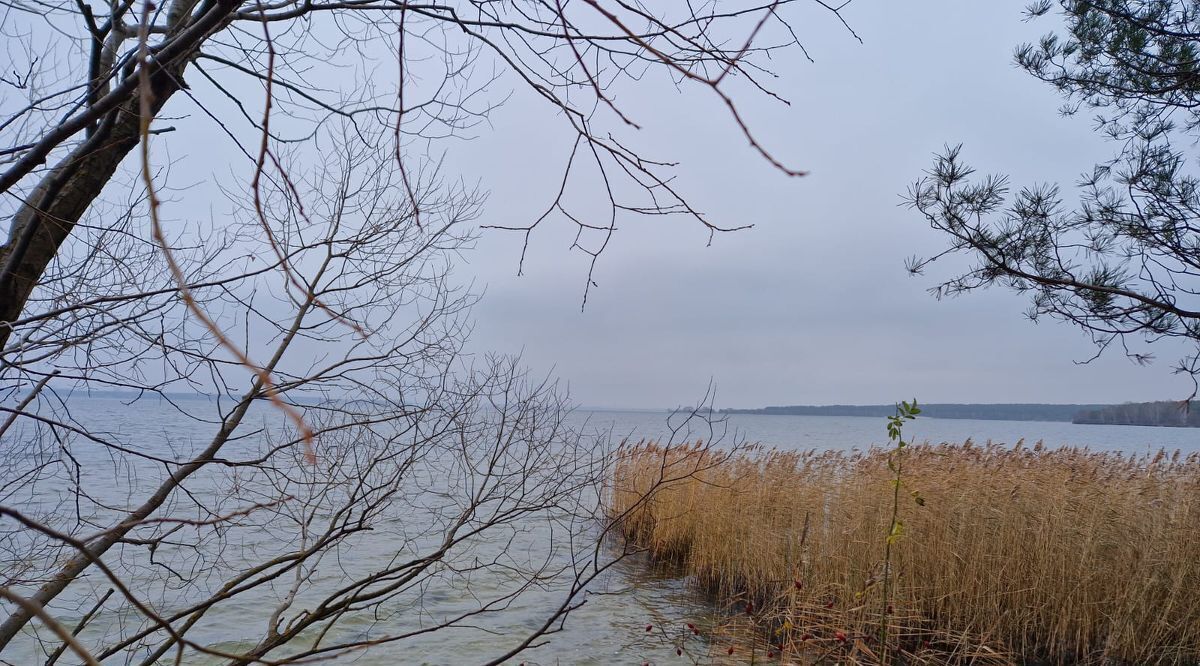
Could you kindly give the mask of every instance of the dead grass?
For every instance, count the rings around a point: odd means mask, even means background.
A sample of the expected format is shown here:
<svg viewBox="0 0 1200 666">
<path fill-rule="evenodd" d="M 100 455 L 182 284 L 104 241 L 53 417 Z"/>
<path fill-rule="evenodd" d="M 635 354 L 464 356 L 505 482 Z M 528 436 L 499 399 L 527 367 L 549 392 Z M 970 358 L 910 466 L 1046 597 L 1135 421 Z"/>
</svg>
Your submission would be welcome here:
<svg viewBox="0 0 1200 666">
<path fill-rule="evenodd" d="M 736 605 L 740 616 L 789 661 L 931 663 L 1200 664 L 1200 455 L 1131 457 L 1085 450 L 945 444 L 912 446 L 904 451 L 903 534 L 893 548 L 894 600 L 889 614 L 882 593 L 884 542 L 889 529 L 892 488 L 885 449 L 862 452 L 788 452 L 757 448 L 726 457 L 698 446 L 666 448 L 647 442 L 621 448 L 609 496 L 609 512 L 624 535 L 660 560 L 675 563 L 717 599 Z M 671 470 L 690 470 L 683 480 L 646 491 Z M 885 616 L 890 627 L 886 654 L 878 639 Z M 918 492 L 926 503 L 920 507 L 911 492 Z"/>
</svg>

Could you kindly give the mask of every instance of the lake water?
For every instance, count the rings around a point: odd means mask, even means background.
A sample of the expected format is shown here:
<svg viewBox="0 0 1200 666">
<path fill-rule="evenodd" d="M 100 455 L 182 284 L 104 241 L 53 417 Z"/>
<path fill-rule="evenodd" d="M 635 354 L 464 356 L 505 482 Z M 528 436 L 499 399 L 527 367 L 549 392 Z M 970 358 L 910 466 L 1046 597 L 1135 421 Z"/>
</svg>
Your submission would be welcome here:
<svg viewBox="0 0 1200 666">
<path fill-rule="evenodd" d="M 590 587 L 585 604 L 571 615 L 563 630 L 551 636 L 548 644 L 526 653 L 519 660 L 527 663 L 601 664 L 676 661 L 673 639 L 687 621 L 703 625 L 715 610 L 688 591 L 685 581 L 656 574 L 635 559 L 619 564 Z M 727 445 L 745 441 L 789 449 L 864 448 L 886 442 L 884 419 L 861 417 L 718 415 L 715 423 L 669 415 L 666 411 L 576 411 L 569 419 L 581 429 L 606 433 L 611 440 L 651 438 L 666 441 L 718 440 Z M 958 442 L 968 439 L 1008 443 L 1042 441 L 1048 446 L 1086 446 L 1092 449 L 1144 453 L 1160 450 L 1200 451 L 1200 430 L 1037 422 L 919 419 L 906 427 L 906 434 L 917 441 Z M 380 648 L 340 658 L 337 662 L 373 665 L 404 663 L 439 664 L 471 663 L 497 653 L 507 633 L 514 635 L 538 625 L 550 607 L 561 599 L 553 589 L 534 589 L 502 615 L 491 631 L 451 630 L 404 643 L 401 659 L 394 648 Z M 191 438 L 201 441 L 211 432 L 211 425 L 190 421 L 164 405 L 147 400 L 128 406 L 116 399 L 76 400 L 77 419 L 86 420 L 91 428 L 128 444 L 168 441 L 179 452 L 188 449 Z M 214 613 L 196 633 L 211 644 L 232 647 L 252 638 L 262 627 L 246 623 L 257 609 L 243 603 Z M 90 485 L 110 495 L 94 499 L 119 504 L 136 496 L 137 486 L 156 477 L 153 464 L 140 469 L 122 467 L 123 477 L 104 464 L 84 464 L 82 474 L 95 476 Z M 365 622 L 348 622 L 338 629 L 348 638 L 411 627 L 412 619 L 398 612 L 395 618 Z M 396 554 L 377 538 L 353 549 L 353 568 L 363 570 L 385 562 Z M 45 661 L 32 639 L 10 644 L 0 662 L 25 665 Z M 471 600 L 443 592 L 419 599 L 422 614 L 450 613 Z M 124 618 L 118 611 L 94 620 L 95 631 L 119 631 Z M 243 538 L 246 549 L 267 544 L 269 529 Z M 40 495 L 25 501 L 32 503 L 58 501 L 52 488 L 43 484 Z M 17 444 L 11 432 L 2 443 L 5 455 L 12 455 Z M 110 663 L 138 663 L 142 655 L 115 656 Z M 177 564 L 212 554 L 177 553 Z M 237 569 L 237 553 L 223 553 L 225 564 Z M 59 618 L 69 626 L 79 618 L 64 609 Z M 325 568 L 320 574 L 336 583 L 339 571 Z M 658 631 L 659 626 L 669 629 L 667 640 Z M 97 523 L 104 524 L 102 512 L 96 513 Z M 646 624 L 657 627 L 647 635 Z"/>
<path fill-rule="evenodd" d="M 1200 429 L 1099 425 L 1046 422 L 952 419 L 936 419 L 921 417 L 905 427 L 906 436 L 916 441 L 960 443 L 969 438 L 978 443 L 988 442 L 1012 444 L 1023 439 L 1029 446 L 1041 440 L 1047 447 L 1084 446 L 1097 450 L 1143 453 L 1162 450 L 1200 451 Z M 752 414 L 718 414 L 713 417 L 723 421 L 713 429 L 728 442 L 739 440 L 787 449 L 842 449 L 865 448 L 886 443 L 885 419 L 870 417 L 760 415 Z M 683 419 L 665 412 L 581 411 L 575 417 L 599 429 L 610 429 L 614 437 L 667 439 L 672 433 L 670 425 L 681 425 Z M 710 427 L 694 418 L 675 435 L 676 441 L 709 437 Z"/>
</svg>

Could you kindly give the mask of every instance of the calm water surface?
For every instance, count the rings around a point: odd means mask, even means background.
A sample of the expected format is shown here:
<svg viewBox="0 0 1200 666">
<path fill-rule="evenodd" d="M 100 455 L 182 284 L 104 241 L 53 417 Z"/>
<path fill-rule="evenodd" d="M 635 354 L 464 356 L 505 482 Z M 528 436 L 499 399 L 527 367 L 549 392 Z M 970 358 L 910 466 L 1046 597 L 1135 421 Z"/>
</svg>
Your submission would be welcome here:
<svg viewBox="0 0 1200 666">
<path fill-rule="evenodd" d="M 1023 439 L 1029 446 L 1040 440 L 1047 446 L 1087 446 L 1094 450 L 1121 451 L 1132 454 L 1177 449 L 1187 452 L 1200 450 L 1200 429 L 1101 425 L 1043 422 L 953 419 L 935 419 L 922 417 L 905 428 L 906 436 L 918 442 L 962 442 L 969 438 L 977 443 L 992 442 L 1011 444 Z M 885 421 L 881 418 L 867 417 L 718 414 L 715 418 L 724 420 L 712 428 L 728 442 L 743 440 L 786 449 L 842 449 L 865 448 L 886 443 Z M 684 419 L 664 412 L 582 411 L 574 416 L 597 428 L 610 429 L 614 437 L 667 439 L 671 434 L 671 426 L 680 426 Z M 675 441 L 701 437 L 708 438 L 709 428 L 694 418 L 680 429 Z"/>
</svg>

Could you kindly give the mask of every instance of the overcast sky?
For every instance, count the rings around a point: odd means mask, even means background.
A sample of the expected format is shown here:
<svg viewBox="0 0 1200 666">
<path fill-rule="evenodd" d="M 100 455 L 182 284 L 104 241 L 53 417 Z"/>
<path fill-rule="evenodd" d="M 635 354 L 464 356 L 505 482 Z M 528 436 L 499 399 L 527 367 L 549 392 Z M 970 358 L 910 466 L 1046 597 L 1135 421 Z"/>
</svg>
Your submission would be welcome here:
<svg viewBox="0 0 1200 666">
<path fill-rule="evenodd" d="M 811 175 L 789 179 L 753 150 L 719 102 L 704 90 L 647 79 L 614 88 L 614 100 L 643 129 L 630 131 L 601 110 L 596 121 L 650 158 L 677 162 L 675 187 L 716 224 L 754 228 L 709 238 L 701 224 L 681 217 L 625 218 L 597 264 L 587 306 L 581 311 L 589 257 L 569 250 L 574 230 L 568 221 L 551 219 L 531 236 L 523 277 L 517 275 L 522 239 L 517 234 L 488 230 L 458 268 L 457 278 L 487 292 L 476 309 L 472 350 L 520 353 L 533 372 L 561 377 L 584 406 L 661 408 L 694 403 L 713 382 L 718 406 L 750 407 L 787 404 L 888 403 L 915 396 L 924 402 L 1115 402 L 1182 398 L 1190 392 L 1190 382 L 1169 372 L 1179 350 L 1156 345 L 1157 363 L 1141 368 L 1117 353 L 1080 366 L 1095 350 L 1080 330 L 1048 319 L 1035 324 L 1025 318 L 1026 299 L 998 289 L 940 302 L 926 292 L 956 266 L 935 264 L 923 278 L 906 275 L 904 260 L 943 249 L 945 243 L 917 214 L 901 206 L 901 196 L 946 144 L 964 143 L 963 157 L 982 171 L 1011 174 L 1015 186 L 1055 180 L 1068 186 L 1112 149 L 1092 132 L 1089 117 L 1061 118 L 1059 96 L 1012 65 L 1013 48 L 1061 26 L 1056 16 L 1023 23 L 1022 2 L 854 0 L 843 12 L 862 44 L 816 3 L 801 2 L 790 9 L 796 31 L 815 63 L 793 48 L 769 63 L 780 76 L 771 86 L 790 106 L 732 87 L 748 123 L 774 155 Z M 510 76 L 490 87 L 491 100 L 512 96 L 465 140 L 452 138 L 430 145 L 444 172 L 489 193 L 479 224 L 522 225 L 536 219 L 554 196 L 574 137 L 561 117 Z M 169 134 L 155 146 L 160 160 L 174 159 L 173 182 L 190 187 L 187 204 L 167 206 L 167 215 L 203 216 L 204 191 L 216 216 L 229 207 L 214 184 L 241 175 L 247 165 L 205 116 L 180 100 L 173 123 L 196 123 L 204 131 Z M 597 175 L 582 171 L 569 188 L 574 212 L 602 223 L 608 212 Z M 377 63 L 380 76 L 393 77 L 394 55 L 385 50 Z M 229 104 L 209 90 L 210 105 Z"/>
<path fill-rule="evenodd" d="M 1169 373 L 1174 350 L 1159 347 L 1157 364 L 1142 368 L 1115 354 L 1087 365 L 1076 364 L 1094 352 L 1082 332 L 1056 321 L 1029 322 L 1022 297 L 996 290 L 939 303 L 925 291 L 953 266 L 935 266 L 927 277 L 908 277 L 903 258 L 937 249 L 942 241 L 915 213 L 899 206 L 900 196 L 945 143 L 964 143 L 964 156 L 983 171 L 1009 173 L 1016 184 L 1073 180 L 1110 149 L 1091 133 L 1088 119 L 1059 117 L 1060 99 L 1045 85 L 1014 69 L 1013 47 L 1058 26 L 1054 17 L 1023 23 L 1020 3 L 942 1 L 913 3 L 856 0 L 845 12 L 863 44 L 817 13 L 796 27 L 815 63 L 795 51 L 775 63 L 778 91 L 792 106 L 751 98 L 743 106 L 765 143 L 788 164 L 811 171 L 806 178 L 786 178 L 754 153 L 726 115 L 702 93 L 639 85 L 618 98 L 644 128 L 637 137 L 657 156 L 680 161 L 678 186 L 717 224 L 754 224 L 751 230 L 717 236 L 710 248 L 702 228 L 684 219 L 625 220 L 599 262 L 587 308 L 579 311 L 587 267 L 585 255 L 567 252 L 572 230 L 563 224 L 540 229 L 532 238 L 524 276 L 516 277 L 521 238 L 501 232 L 487 233 L 463 270 L 488 289 L 477 311 L 475 348 L 520 352 L 535 371 L 552 371 L 569 382 L 576 401 L 592 407 L 658 407 L 690 403 L 712 379 L 720 406 L 890 402 L 913 395 L 927 402 L 1117 402 L 1186 396 L 1184 380 Z M 491 192 L 482 223 L 516 223 L 535 218 L 552 194 L 571 138 L 554 130 L 520 90 L 475 140 L 452 149 L 450 162 Z"/>
</svg>

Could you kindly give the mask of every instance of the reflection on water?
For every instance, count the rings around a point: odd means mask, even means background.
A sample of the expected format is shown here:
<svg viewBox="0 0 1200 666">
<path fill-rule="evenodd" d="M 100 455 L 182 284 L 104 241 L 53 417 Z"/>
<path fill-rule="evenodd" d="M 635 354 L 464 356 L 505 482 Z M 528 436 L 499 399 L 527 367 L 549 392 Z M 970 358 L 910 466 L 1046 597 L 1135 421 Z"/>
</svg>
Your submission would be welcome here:
<svg viewBox="0 0 1200 666">
<path fill-rule="evenodd" d="M 704 626 L 715 610 L 689 591 L 685 581 L 657 572 L 635 559 L 620 562 L 590 586 L 583 603 L 543 645 L 520 656 L 527 664 L 596 664 L 658 662 L 676 659 L 674 638 L 679 637 L 688 621 Z M 846 417 L 734 415 L 713 426 L 697 422 L 671 433 L 681 420 L 670 421 L 666 412 L 579 411 L 571 417 L 576 426 L 609 433 L 613 440 L 647 438 L 681 441 L 718 438 L 727 444 L 745 440 L 789 449 L 866 447 L 886 441 L 883 419 Z M 1071 445 L 1139 453 L 1159 449 L 1200 450 L 1200 433 L 1195 430 L 1057 423 L 920 419 L 907 429 L 917 440 L 944 441 L 1044 441 L 1048 446 Z M 339 657 L 338 663 L 375 664 L 461 664 L 492 657 L 542 623 L 562 599 L 561 588 L 533 589 L 496 618 L 471 628 L 453 629 L 417 637 L 399 644 Z M 78 402 L 98 431 L 120 436 L 123 441 L 158 442 L 181 457 L 210 435 L 212 425 L 191 421 L 165 406 L 147 400 L 128 406 L 113 399 L 85 399 Z M 337 640 L 372 638 L 421 627 L 434 619 L 470 608 L 474 597 L 461 587 L 442 587 L 388 608 L 386 614 L 351 618 L 339 626 Z M 217 607 L 195 633 L 215 646 L 237 650 L 263 631 L 258 604 L 249 599 Z M 104 489 L 110 496 L 95 499 L 118 507 L 136 501 L 145 479 L 153 481 L 159 471 L 151 461 L 128 465 L 83 465 L 84 485 Z M 218 565 L 221 576 L 242 567 L 255 548 L 276 537 L 270 524 L 240 542 L 245 554 L 229 548 L 170 553 L 175 565 Z M 348 571 L 371 571 L 398 556 L 384 538 L 358 541 L 336 565 L 323 566 L 318 575 L 335 582 Z M 41 663 L 45 659 L 31 639 L 11 646 L 0 658 L 14 664 Z M 38 488 L 45 494 L 30 500 L 53 510 L 71 511 L 64 484 L 59 495 L 50 479 Z M 117 632 L 127 619 L 114 611 L 94 620 L 88 632 Z M 473 580 L 471 591 L 484 595 L 500 591 L 501 580 Z M 58 617 L 69 626 L 79 619 L 64 599 Z M 145 654 L 118 656 L 116 663 L 137 663 Z M 532 526 L 520 538 L 537 540 L 540 527 Z M 703 638 L 690 638 L 689 649 L 703 650 Z M 105 515 L 81 516 L 105 524 Z M 169 580 L 169 572 L 159 570 L 159 581 Z M 129 410 L 137 410 L 137 418 L 128 418 Z M 86 584 L 103 586 L 99 579 Z M 398 517 L 397 531 L 405 527 Z"/>
</svg>

